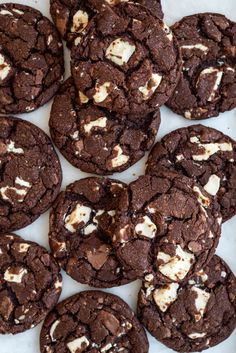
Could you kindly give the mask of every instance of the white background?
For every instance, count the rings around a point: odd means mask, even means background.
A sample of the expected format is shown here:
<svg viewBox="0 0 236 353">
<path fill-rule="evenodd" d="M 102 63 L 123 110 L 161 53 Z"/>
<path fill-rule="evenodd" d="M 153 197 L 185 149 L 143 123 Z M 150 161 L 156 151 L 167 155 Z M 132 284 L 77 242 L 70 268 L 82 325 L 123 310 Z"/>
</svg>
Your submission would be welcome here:
<svg viewBox="0 0 236 353">
<path fill-rule="evenodd" d="M 236 22 L 236 0 L 162 0 L 166 23 L 171 25 L 184 16 L 200 12 L 217 12 L 222 13 Z M 0 353 L 40 353 L 39 346 L 39 336 L 41 325 L 31 330 L 13 337 L 10 335 L 0 335 Z M 222 237 L 216 253 L 224 258 L 236 275 L 236 215 L 234 218 L 223 225 Z M 22 230 L 16 233 L 28 240 L 35 241 L 48 248 L 48 212 L 42 216 L 33 224 Z M 236 139 L 236 110 L 231 112 L 225 113 L 219 117 L 201 121 L 204 125 L 216 128 Z M 177 128 L 191 125 L 191 121 L 186 120 L 174 114 L 166 108 L 161 108 L 162 121 L 160 130 L 157 137 L 158 140 L 167 133 Z M 21 117 L 34 123 L 48 133 L 48 121 L 52 102 L 34 112 L 22 115 Z M 135 310 L 137 294 L 141 283 L 137 282 L 118 288 L 107 290 L 120 296 Z M 63 187 L 77 179 L 88 176 L 73 167 L 59 154 L 63 170 Z M 136 179 L 140 175 L 144 173 L 146 158 L 143 158 L 140 162 L 125 172 L 113 176 L 125 182 L 130 182 Z M 63 290 L 61 300 L 69 296 L 78 292 L 90 288 L 74 281 L 63 272 Z M 208 350 L 209 353 L 236 353 L 236 329 L 229 339 L 217 346 Z M 31 6 L 40 10 L 44 15 L 49 16 L 49 0 L 18 0 L 19 3 Z M 149 335 L 150 349 L 150 353 L 168 353 L 173 352 L 158 342 Z M 66 49 L 66 74 L 67 78 L 69 75 L 69 53 Z M 0 3 L 11 2 L 0 0 Z"/>
</svg>

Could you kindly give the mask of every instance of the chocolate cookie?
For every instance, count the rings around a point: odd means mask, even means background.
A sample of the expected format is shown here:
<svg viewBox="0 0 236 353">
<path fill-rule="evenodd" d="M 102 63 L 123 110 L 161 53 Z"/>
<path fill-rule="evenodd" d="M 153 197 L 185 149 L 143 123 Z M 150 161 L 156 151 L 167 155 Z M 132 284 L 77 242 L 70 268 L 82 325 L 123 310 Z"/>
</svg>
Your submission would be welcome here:
<svg viewBox="0 0 236 353">
<path fill-rule="evenodd" d="M 144 175 L 130 184 L 127 190 L 123 193 L 119 206 L 120 211 L 116 214 L 116 228 L 114 234 L 113 241 L 117 251 L 117 255 L 128 273 L 135 278 L 141 277 L 145 274 L 150 272 L 152 267 L 157 273 L 157 277 L 160 283 L 179 282 L 187 279 L 195 271 L 199 270 L 210 261 L 218 244 L 221 231 L 221 216 L 219 212 L 219 205 L 197 184 L 190 179 L 173 172 L 160 172 L 155 176 Z"/>
<path fill-rule="evenodd" d="M 85 172 L 106 175 L 125 170 L 143 157 L 145 153 L 153 144 L 160 125 L 160 114 L 159 109 L 155 112 L 143 117 L 127 115 L 120 115 L 110 112 L 104 108 L 97 107 L 91 103 L 83 104 L 83 96 L 79 96 L 76 88 L 71 78 L 64 83 L 54 101 L 49 122 L 52 139 L 56 145 L 68 161 Z"/>
<path fill-rule="evenodd" d="M 62 282 L 62 278 L 59 272 L 59 268 L 55 261 L 44 248 L 33 242 L 26 241 L 15 235 L 1 235 L 0 240 L 0 274 L 1 278 L 0 285 L 0 334 L 14 334 L 22 332 L 34 327 L 42 321 L 57 302 L 61 293 Z"/>
<path fill-rule="evenodd" d="M 169 28 L 159 19 L 155 17 L 143 6 L 130 2 L 126 2 L 112 8 L 107 7 L 100 13 L 95 16 L 88 26 L 79 46 L 74 45 L 72 52 L 72 58 L 71 67 L 76 86 L 85 101 L 91 100 L 96 105 L 121 114 L 134 114 L 145 115 L 155 110 L 161 105 L 165 103 L 172 93 L 178 81 L 182 63 L 177 42 Z"/>
<path fill-rule="evenodd" d="M 218 344 L 228 338 L 236 326 L 236 278 L 224 261 L 217 256 L 214 256 L 208 265 L 202 270 L 196 273 L 185 285 L 181 285 L 174 283 L 168 285 L 162 286 L 158 283 L 158 279 L 154 274 L 150 274 L 145 277 L 142 289 L 139 294 L 138 305 L 138 314 L 141 321 L 154 337 L 169 347 L 179 352 L 198 352 Z"/>
<path fill-rule="evenodd" d="M 60 163 L 52 144 L 47 135 L 40 129 L 36 126 L 26 121 L 11 117 L 0 117 L 0 215 L 0 232 L 10 231 L 22 228 L 30 224 L 50 207 L 57 195 L 59 191 L 61 183 L 61 170 Z"/>
<path fill-rule="evenodd" d="M 167 104 L 170 109 L 188 119 L 203 119 L 218 116 L 220 112 L 230 110 L 236 107 L 236 56 L 235 52 L 236 34 L 236 24 L 220 14 L 204 13 L 185 17 L 179 22 L 174 25 L 172 29 L 179 42 L 183 58 L 183 69 L 181 77 L 172 97 L 170 99 Z"/>
<path fill-rule="evenodd" d="M 66 41 L 69 48 L 74 44 L 78 44 L 80 41 L 89 22 L 97 12 L 101 10 L 104 5 L 112 6 L 116 5 L 122 1 L 120 0 L 50 0 L 50 9 L 51 15 L 56 26 L 60 33 L 62 38 Z M 151 10 L 153 14 L 160 18 L 163 18 L 163 14 L 160 2 L 159 0 L 137 0 L 136 2 L 141 4 L 145 6 Z"/>
<path fill-rule="evenodd" d="M 76 353 L 82 352 L 97 353 L 101 352 L 144 353 L 148 353 L 148 341 L 144 330 L 135 316 L 127 304 L 117 296 L 107 293 L 99 291 L 85 291 L 71 297 L 58 304 L 54 309 L 47 317 L 42 328 L 40 341 L 41 345 L 41 353 L 63 353 L 67 352 Z"/>
<path fill-rule="evenodd" d="M 151 174 L 161 168 L 176 170 L 178 173 L 186 175 L 202 185 L 207 192 L 216 198 L 221 207 L 221 211 L 224 222 L 236 214 L 236 142 L 229 137 L 214 129 L 200 125 L 195 125 L 178 129 L 168 134 L 159 142 L 155 145 L 149 156 L 147 167 L 147 173 Z"/>
<path fill-rule="evenodd" d="M 58 33 L 52 23 L 38 11 L 30 7 L 17 4 L 0 4 L 0 113 L 9 113 L 14 114 L 28 112 L 32 111 L 41 106 L 51 99 L 59 87 L 64 71 L 63 48 Z"/>
<path fill-rule="evenodd" d="M 50 217 L 50 223 L 49 242 L 54 256 L 59 263 L 67 273 L 69 275 L 78 282 L 88 284 L 95 287 L 105 288 L 118 286 L 129 282 L 134 279 L 129 277 L 129 273 L 126 273 L 116 256 L 112 247 L 111 240 L 114 224 L 114 217 L 116 213 L 117 205 L 120 199 L 120 195 L 126 186 L 120 182 L 114 180 L 97 178 L 86 178 L 78 181 L 68 186 L 64 192 L 61 192 L 53 206 Z"/>
</svg>

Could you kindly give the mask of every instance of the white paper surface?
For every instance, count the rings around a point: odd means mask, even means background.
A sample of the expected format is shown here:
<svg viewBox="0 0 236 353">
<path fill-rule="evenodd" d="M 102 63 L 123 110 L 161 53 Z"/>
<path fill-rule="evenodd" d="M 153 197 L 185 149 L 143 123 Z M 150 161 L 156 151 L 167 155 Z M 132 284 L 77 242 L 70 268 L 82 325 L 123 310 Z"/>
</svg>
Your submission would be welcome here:
<svg viewBox="0 0 236 353">
<path fill-rule="evenodd" d="M 171 25 L 184 16 L 201 12 L 217 12 L 222 13 L 236 22 L 236 0 L 162 0 L 165 19 L 168 25 Z M 0 335 L 0 353 L 40 353 L 39 344 L 39 336 L 41 325 L 29 331 L 15 336 L 7 335 Z M 236 275 L 236 217 L 223 225 L 222 236 L 219 246 L 217 250 L 217 254 L 223 257 Z M 30 226 L 16 233 L 26 239 L 35 241 L 48 248 L 48 213 L 46 213 Z M 219 117 L 201 121 L 202 124 L 218 129 L 236 139 L 236 110 L 223 114 Z M 188 126 L 195 123 L 176 115 L 166 108 L 161 108 L 162 118 L 161 127 L 156 140 L 158 140 L 167 133 L 177 128 Z M 135 310 L 137 294 L 141 283 L 137 280 L 136 282 L 125 286 L 108 290 L 107 291 L 118 295 L 122 298 Z M 40 127 L 47 133 L 49 132 L 48 125 L 51 103 L 34 112 L 22 115 L 21 117 L 34 123 Z M 59 154 L 63 170 L 63 183 L 62 188 L 75 180 L 89 175 L 81 172 L 72 166 Z M 63 272 L 63 289 L 61 301 L 71 295 L 83 290 L 89 289 L 89 287 L 78 283 L 74 281 Z M 127 171 L 120 174 L 115 174 L 114 177 L 126 182 L 131 182 L 144 172 L 146 157 Z M 210 353 L 236 353 L 236 330 L 228 340 L 213 348 L 206 351 Z M 49 17 L 49 0 L 19 0 L 18 3 L 31 6 L 37 8 L 45 15 Z M 149 353 L 171 353 L 172 351 L 159 343 L 149 335 L 150 348 Z M 66 77 L 69 77 L 69 53 L 66 49 L 65 53 L 66 63 Z M 0 3 L 12 2 L 8 1 L 0 0 Z"/>
</svg>

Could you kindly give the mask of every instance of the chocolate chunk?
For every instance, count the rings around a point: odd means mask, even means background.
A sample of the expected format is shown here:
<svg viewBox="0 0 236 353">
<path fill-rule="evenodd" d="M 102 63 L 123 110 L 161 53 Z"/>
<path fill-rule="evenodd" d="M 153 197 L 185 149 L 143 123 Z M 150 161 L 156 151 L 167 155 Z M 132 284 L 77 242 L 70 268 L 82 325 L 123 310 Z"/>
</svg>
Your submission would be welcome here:
<svg viewBox="0 0 236 353">
<path fill-rule="evenodd" d="M 40 129 L 34 125 L 26 121 L 11 117 L 0 117 L 0 173 L 1 177 L 0 182 L 0 232 L 11 231 L 22 228 L 30 224 L 49 208 L 59 192 L 62 177 L 60 163 L 50 140 L 46 134 Z"/>
<path fill-rule="evenodd" d="M 39 324 L 56 304 L 61 293 L 62 282 L 62 278 L 59 272 L 59 268 L 56 262 L 44 248 L 33 242 L 26 241 L 15 235 L 2 234 L 0 238 L 0 272 L 1 276 L 0 287 L 0 334 L 16 334 L 27 330 Z"/>
<path fill-rule="evenodd" d="M 42 328 L 40 340 L 41 346 L 41 353 L 47 353 L 66 352 L 75 353 L 90 352 L 94 353 L 105 352 L 122 352 L 127 353 L 131 352 L 140 353 L 148 353 L 148 341 L 144 330 L 135 316 L 127 304 L 117 296 L 99 291 L 86 291 L 73 296 L 65 300 L 56 306 L 47 317 Z"/>
<path fill-rule="evenodd" d="M 86 172 L 106 175 L 125 170 L 143 157 L 146 150 L 150 149 L 155 139 L 160 123 L 160 114 L 159 110 L 144 117 L 139 117 L 137 114 L 133 116 L 129 115 L 120 115 L 110 112 L 104 108 L 97 107 L 90 102 L 84 101 L 83 95 L 79 94 L 73 83 L 72 77 L 64 83 L 54 101 L 49 122 L 51 134 L 53 140 L 64 156 L 75 166 Z"/>
<path fill-rule="evenodd" d="M 72 48 L 72 55 L 71 68 L 76 87 L 85 98 L 99 106 L 120 114 L 133 114 L 146 115 L 165 103 L 171 95 L 178 81 L 181 70 L 182 62 L 177 42 L 171 31 L 163 21 L 153 16 L 145 7 L 130 2 L 126 2 L 112 8 L 107 7 L 100 13 L 95 16 L 88 26 L 80 44 Z"/>
<path fill-rule="evenodd" d="M 141 321 L 144 325 L 155 338 L 176 351 L 181 352 L 194 352 L 203 350 L 216 345 L 228 338 L 236 326 L 236 278 L 227 265 L 220 257 L 214 256 L 207 266 L 193 275 L 191 279 L 183 285 L 175 283 L 169 284 L 162 286 L 158 283 L 158 279 L 154 273 L 146 276 L 141 290 L 139 294 L 138 305 L 138 315 Z"/>
<path fill-rule="evenodd" d="M 133 279 L 125 272 L 112 247 L 111 236 L 113 233 L 116 210 L 121 194 L 126 187 L 123 183 L 108 179 L 92 178 L 82 179 L 68 186 L 64 192 L 61 192 L 53 206 L 53 209 L 50 216 L 50 223 L 49 242 L 54 256 L 59 263 L 67 273 L 69 275 L 78 282 L 88 284 L 94 287 L 107 288 L 121 285 L 129 282 Z"/>
<path fill-rule="evenodd" d="M 14 114 L 19 113 L 30 112 L 43 105 L 51 99 L 58 89 L 64 72 L 63 47 L 57 31 L 51 22 L 38 11 L 30 7 L 22 5 L 9 3 L 11 4 L 0 4 L 0 113 Z"/>
<path fill-rule="evenodd" d="M 174 172 L 160 171 L 154 176 L 146 175 L 131 183 L 122 195 L 116 217 L 116 227 L 113 238 L 114 245 L 117 250 L 117 255 L 127 272 L 134 278 L 140 278 L 153 268 L 157 272 L 157 276 L 160 283 L 182 282 L 189 278 L 193 272 L 198 271 L 211 260 L 217 246 L 221 232 L 221 216 L 218 203 L 199 185 L 195 183 L 190 179 Z"/>
<path fill-rule="evenodd" d="M 229 137 L 218 131 L 212 128 L 199 125 L 192 126 L 178 129 L 168 134 L 159 142 L 155 145 L 149 156 L 146 173 L 151 174 L 161 168 L 175 170 L 179 173 L 187 176 L 199 183 L 210 194 L 215 197 L 221 207 L 221 211 L 224 222 L 236 214 L 236 142 Z"/>
<path fill-rule="evenodd" d="M 178 114 L 182 115 L 189 120 L 202 119 L 218 116 L 220 112 L 224 112 L 232 109 L 236 107 L 236 55 L 235 47 L 236 35 L 236 24 L 228 19 L 223 15 L 211 13 L 205 13 L 185 17 L 171 28 L 179 42 L 183 58 L 183 71 L 179 83 L 176 88 L 173 95 L 167 103 L 168 107 Z"/>
</svg>

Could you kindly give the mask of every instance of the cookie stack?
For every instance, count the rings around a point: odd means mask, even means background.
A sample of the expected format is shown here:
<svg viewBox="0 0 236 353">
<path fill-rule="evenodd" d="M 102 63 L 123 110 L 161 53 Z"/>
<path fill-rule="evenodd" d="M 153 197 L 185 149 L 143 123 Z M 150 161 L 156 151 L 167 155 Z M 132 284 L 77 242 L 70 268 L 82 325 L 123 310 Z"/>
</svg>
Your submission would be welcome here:
<svg viewBox="0 0 236 353">
<path fill-rule="evenodd" d="M 226 263 L 215 254 L 221 234 L 221 224 L 236 215 L 236 142 L 219 131 L 198 124 L 176 130 L 163 137 L 150 151 L 145 174 L 128 185 L 118 180 L 103 177 L 124 171 L 141 159 L 153 145 L 161 122 L 160 107 L 165 104 L 175 112 L 191 120 L 215 116 L 236 106 L 235 81 L 235 57 L 236 25 L 222 15 L 206 13 L 186 17 L 171 28 L 164 23 L 160 0 L 125 1 L 97 0 L 78 1 L 50 0 L 52 18 L 56 27 L 38 11 L 26 6 L 11 4 L 0 5 L 0 112 L 6 114 L 29 112 L 43 105 L 55 95 L 49 122 L 52 140 L 66 159 L 81 171 L 98 175 L 75 181 L 60 192 L 62 172 L 59 160 L 49 137 L 36 126 L 24 120 L 7 116 L 0 118 L 0 333 L 20 333 L 35 326 L 45 319 L 41 333 L 40 346 L 42 353 L 107 353 L 148 353 L 148 343 L 144 327 L 158 340 L 178 352 L 200 351 L 218 344 L 229 336 L 236 326 L 236 278 Z M 118 297 L 98 290 L 81 292 L 56 305 L 62 290 L 61 268 L 76 281 L 97 288 L 113 288 L 139 279 L 143 282 L 138 297 L 137 318 L 127 304 Z M 11 233 L 32 223 L 50 207 L 49 242 L 52 255 L 36 243 L 26 241 Z M 64 71 L 61 36 L 71 50 L 71 77 L 60 85 Z"/>
</svg>

